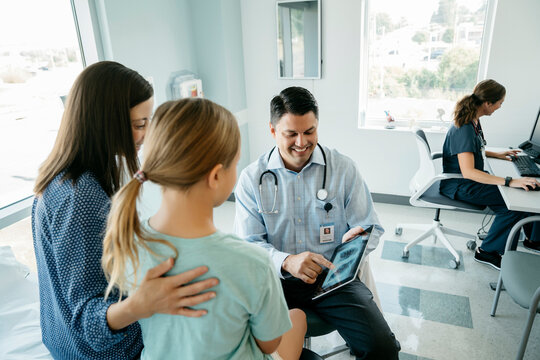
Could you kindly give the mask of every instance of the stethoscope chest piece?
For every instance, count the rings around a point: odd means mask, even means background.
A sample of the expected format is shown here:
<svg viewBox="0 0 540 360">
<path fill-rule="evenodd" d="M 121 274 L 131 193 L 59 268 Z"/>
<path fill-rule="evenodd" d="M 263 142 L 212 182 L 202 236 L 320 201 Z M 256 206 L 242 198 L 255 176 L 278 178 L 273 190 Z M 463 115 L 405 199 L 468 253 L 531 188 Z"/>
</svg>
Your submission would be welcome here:
<svg viewBox="0 0 540 360">
<path fill-rule="evenodd" d="M 322 188 L 317 191 L 317 199 L 321 200 L 322 201 L 326 200 L 328 196 L 328 192 L 323 188 Z"/>
</svg>

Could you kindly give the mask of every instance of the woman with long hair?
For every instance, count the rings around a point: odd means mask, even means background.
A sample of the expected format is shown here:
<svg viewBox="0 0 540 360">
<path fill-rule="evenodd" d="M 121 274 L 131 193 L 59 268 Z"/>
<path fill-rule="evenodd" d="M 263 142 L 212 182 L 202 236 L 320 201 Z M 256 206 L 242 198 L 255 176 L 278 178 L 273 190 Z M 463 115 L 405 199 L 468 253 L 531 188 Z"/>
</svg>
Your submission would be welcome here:
<svg viewBox="0 0 540 360">
<path fill-rule="evenodd" d="M 443 172 L 448 173 L 457 173 L 463 175 L 463 179 L 451 179 L 441 182 L 440 192 L 450 198 L 478 205 L 488 206 L 496 215 L 493 223 L 481 246 L 475 251 L 474 260 L 489 265 L 500 270 L 501 257 L 510 231 L 513 225 L 523 218 L 529 216 L 529 213 L 508 210 L 496 185 L 502 185 L 529 190 L 528 186 L 535 187 L 540 186 L 536 179 L 527 177 L 513 179 L 509 177 L 504 178 L 492 175 L 484 170 L 484 156 L 509 160 L 520 151 L 510 150 L 499 152 L 485 151 L 486 143 L 480 122 L 480 117 L 489 116 L 502 106 L 506 93 L 506 88 L 492 79 L 480 81 L 475 87 L 473 93 L 462 98 L 456 105 L 454 113 L 454 122 L 447 133 L 443 148 Z M 540 251 L 540 226 L 528 224 L 524 227 L 527 238 L 524 243 L 526 247 Z"/>
<path fill-rule="evenodd" d="M 223 203 L 229 196 L 236 181 L 236 169 L 240 154 L 240 132 L 234 116 L 226 109 L 206 99 L 184 99 L 160 105 L 154 116 L 146 142 L 142 170 L 114 196 L 104 242 L 103 267 L 110 280 L 107 295 L 117 288 L 120 295 L 137 290 L 141 284 L 140 275 L 165 258 L 179 256 L 182 260 L 168 273 L 173 275 L 191 268 L 203 260 L 211 270 L 204 276 L 216 276 L 220 282 L 216 289 L 219 296 L 205 305 L 209 314 L 201 319 L 188 319 L 158 314 L 140 321 L 143 335 L 144 349 L 141 355 L 143 359 L 264 359 L 270 358 L 299 359 L 306 330 L 305 314 L 299 309 L 288 310 L 277 274 L 272 270 L 271 261 L 266 251 L 235 236 L 219 232 L 213 222 L 213 208 Z M 142 183 L 148 180 L 161 186 L 163 197 L 159 210 L 147 220 L 140 222 L 136 206 Z"/>
<path fill-rule="evenodd" d="M 36 194 L 32 209 L 32 226 L 39 281 L 41 326 L 43 342 L 55 359 L 136 359 L 142 350 L 142 340 L 138 320 L 159 312 L 199 317 L 205 314 L 205 310 L 191 310 L 185 307 L 206 301 L 214 296 L 216 292 L 198 293 L 218 283 L 215 278 L 184 286 L 207 271 L 207 267 L 198 267 L 188 272 L 167 278 L 160 277 L 172 268 L 174 260 L 168 259 L 148 270 L 138 290 L 122 302 L 104 298 L 107 282 L 101 266 L 103 239 L 110 206 L 110 197 L 118 190 L 125 179 L 133 175 L 139 166 L 137 152 L 143 142 L 153 109 L 153 90 L 150 84 L 138 73 L 116 62 L 105 61 L 88 66 L 77 78 L 68 96 L 60 128 L 52 151 L 40 168 L 34 190 Z"/>
</svg>

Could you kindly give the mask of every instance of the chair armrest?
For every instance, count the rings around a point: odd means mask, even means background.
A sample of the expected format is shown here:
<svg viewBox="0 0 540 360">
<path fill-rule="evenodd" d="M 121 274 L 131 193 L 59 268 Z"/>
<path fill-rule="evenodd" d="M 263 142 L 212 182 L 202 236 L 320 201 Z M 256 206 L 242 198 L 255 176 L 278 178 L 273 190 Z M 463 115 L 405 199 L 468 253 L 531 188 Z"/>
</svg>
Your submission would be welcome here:
<svg viewBox="0 0 540 360">
<path fill-rule="evenodd" d="M 438 175 L 434 178 L 442 180 L 451 179 L 463 179 L 463 175 L 462 174 L 452 173 L 443 173 Z"/>
<path fill-rule="evenodd" d="M 432 186 L 435 182 L 450 179 L 459 179 L 464 177 L 460 174 L 450 173 L 443 173 L 435 176 L 426 183 L 422 188 L 417 191 L 411 196 L 410 201 L 411 203 L 418 200 L 419 197 Z"/>
<path fill-rule="evenodd" d="M 433 160 L 437 159 L 442 158 L 443 154 L 442 152 L 432 152 L 431 154 L 432 160 Z"/>
<path fill-rule="evenodd" d="M 517 222 L 512 228 L 507 239 L 506 245 L 505 248 L 505 252 L 510 251 L 513 241 L 514 238 L 517 232 L 526 224 L 533 222 L 540 222 L 540 215 L 536 215 L 534 216 L 530 216 L 523 219 Z"/>
</svg>

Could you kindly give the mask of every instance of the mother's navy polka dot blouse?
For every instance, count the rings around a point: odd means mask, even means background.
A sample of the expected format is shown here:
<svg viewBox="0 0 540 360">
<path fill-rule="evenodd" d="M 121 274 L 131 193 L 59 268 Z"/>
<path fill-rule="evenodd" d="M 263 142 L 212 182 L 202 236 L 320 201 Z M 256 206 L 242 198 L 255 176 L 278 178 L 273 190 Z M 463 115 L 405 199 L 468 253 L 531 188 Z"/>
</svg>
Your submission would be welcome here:
<svg viewBox="0 0 540 360">
<path fill-rule="evenodd" d="M 95 177 L 89 173 L 85 173 L 74 183 L 70 180 L 61 181 L 62 174 L 58 175 L 48 186 L 42 195 L 35 198 L 32 209 L 32 225 L 34 244 L 38 270 L 40 298 L 40 316 L 43 341 L 55 359 L 133 359 L 138 357 L 142 348 L 142 341 L 139 324 L 135 323 L 120 331 L 112 332 L 106 323 L 106 312 L 109 306 L 117 300 L 117 296 L 110 296 L 106 302 L 103 297 L 107 284 L 101 265 L 102 245 L 107 217 L 110 207 L 110 200 Z"/>
</svg>

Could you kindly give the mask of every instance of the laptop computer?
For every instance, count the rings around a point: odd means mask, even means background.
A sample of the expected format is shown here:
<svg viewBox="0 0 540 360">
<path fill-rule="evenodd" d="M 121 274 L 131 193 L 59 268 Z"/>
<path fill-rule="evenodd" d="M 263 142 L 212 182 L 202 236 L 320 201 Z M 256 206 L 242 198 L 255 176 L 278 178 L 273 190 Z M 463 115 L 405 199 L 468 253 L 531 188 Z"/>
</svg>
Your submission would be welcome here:
<svg viewBox="0 0 540 360">
<path fill-rule="evenodd" d="M 312 298 L 314 300 L 323 296 L 351 282 L 357 277 L 360 266 L 364 257 L 366 248 L 372 231 L 372 227 L 368 227 L 364 232 L 347 242 L 337 246 L 330 260 L 334 265 L 335 269 L 326 269 L 318 276 L 317 281 L 318 284 Z"/>
<path fill-rule="evenodd" d="M 521 149 L 528 155 L 534 159 L 538 164 L 540 161 L 540 126 L 539 122 L 540 116 L 540 109 L 539 111 L 536 120 L 531 133 L 530 139 L 520 144 L 519 147 Z"/>
</svg>

